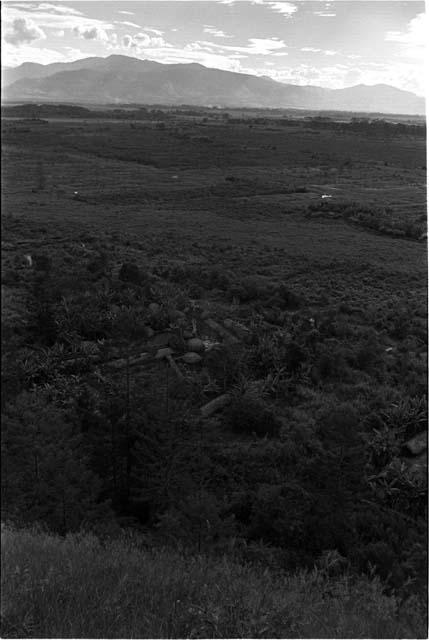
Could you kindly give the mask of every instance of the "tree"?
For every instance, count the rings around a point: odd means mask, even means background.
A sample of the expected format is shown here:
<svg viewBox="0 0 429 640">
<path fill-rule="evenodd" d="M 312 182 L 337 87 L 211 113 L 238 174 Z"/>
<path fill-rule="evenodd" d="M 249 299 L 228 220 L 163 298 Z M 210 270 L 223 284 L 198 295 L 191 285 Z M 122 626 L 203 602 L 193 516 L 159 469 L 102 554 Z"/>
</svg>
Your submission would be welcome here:
<svg viewBox="0 0 429 640">
<path fill-rule="evenodd" d="M 2 420 L 2 506 L 3 516 L 27 523 L 40 521 L 45 523 L 53 530 L 63 534 L 69 531 L 74 531 L 97 520 L 110 517 L 108 504 L 100 500 L 101 481 L 89 466 L 89 458 L 78 426 L 60 409 L 48 403 L 43 391 L 22 392 L 16 399 L 14 405 L 7 405 Z"/>
</svg>

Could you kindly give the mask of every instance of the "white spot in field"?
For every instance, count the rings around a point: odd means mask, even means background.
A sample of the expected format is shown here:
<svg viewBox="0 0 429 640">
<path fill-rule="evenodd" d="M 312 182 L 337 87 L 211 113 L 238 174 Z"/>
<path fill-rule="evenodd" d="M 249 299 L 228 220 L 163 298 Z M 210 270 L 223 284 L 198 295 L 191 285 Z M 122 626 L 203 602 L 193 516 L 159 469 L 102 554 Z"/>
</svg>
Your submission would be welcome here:
<svg viewBox="0 0 429 640">
<path fill-rule="evenodd" d="M 27 254 L 23 257 L 25 257 L 27 265 L 30 267 L 32 267 L 33 263 L 31 255 Z"/>
<path fill-rule="evenodd" d="M 215 347 L 215 346 L 220 345 L 220 343 L 209 339 L 204 339 L 203 341 L 205 348 L 206 351 L 209 351 Z"/>
<path fill-rule="evenodd" d="M 389 347 L 385 349 L 385 352 L 388 353 L 392 351 L 393 351 L 393 347 Z"/>
<path fill-rule="evenodd" d="M 332 195 L 323 194 L 321 197 L 323 199 L 328 198 L 332 198 Z"/>
<path fill-rule="evenodd" d="M 178 176 L 176 175 L 174 175 L 173 174 L 172 179 L 178 179 Z"/>
</svg>

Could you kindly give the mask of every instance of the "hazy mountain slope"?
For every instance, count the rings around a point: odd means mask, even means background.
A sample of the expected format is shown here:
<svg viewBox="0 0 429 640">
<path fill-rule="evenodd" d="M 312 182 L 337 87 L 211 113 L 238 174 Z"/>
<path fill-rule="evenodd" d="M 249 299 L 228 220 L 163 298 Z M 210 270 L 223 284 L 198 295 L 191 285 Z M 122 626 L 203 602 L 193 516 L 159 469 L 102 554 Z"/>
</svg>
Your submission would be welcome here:
<svg viewBox="0 0 429 640">
<path fill-rule="evenodd" d="M 336 108 L 349 110 L 352 104 L 356 110 L 407 113 L 419 113 L 423 114 L 425 110 L 424 99 L 419 97 L 412 93 L 384 84 L 369 86 L 361 84 L 356 86 L 332 91 L 329 99 L 334 103 Z"/>
<path fill-rule="evenodd" d="M 142 71 L 163 65 L 154 61 L 142 60 L 126 56 L 115 56 L 113 55 L 106 58 L 94 57 L 90 57 L 70 62 L 53 63 L 46 65 L 29 62 L 24 63 L 15 68 L 7 67 L 3 67 L 2 84 L 6 86 L 23 79 L 38 79 L 47 77 L 63 71 L 70 71 L 83 69 L 96 70 L 109 70 L 123 71 L 137 68 Z"/>
<path fill-rule="evenodd" d="M 89 58 L 69 63 L 56 63 L 49 65 L 26 63 L 15 69 L 5 69 L 3 84 L 7 88 L 4 92 L 5 99 L 16 101 L 60 101 L 86 103 L 153 103 L 262 107 L 290 107 L 310 109 L 329 109 L 408 113 L 424 113 L 424 100 L 414 94 L 385 85 L 368 86 L 362 85 L 345 89 L 333 90 L 310 86 L 287 85 L 267 78 L 207 68 L 199 64 L 164 64 L 122 56 L 113 55 L 106 58 Z"/>
</svg>

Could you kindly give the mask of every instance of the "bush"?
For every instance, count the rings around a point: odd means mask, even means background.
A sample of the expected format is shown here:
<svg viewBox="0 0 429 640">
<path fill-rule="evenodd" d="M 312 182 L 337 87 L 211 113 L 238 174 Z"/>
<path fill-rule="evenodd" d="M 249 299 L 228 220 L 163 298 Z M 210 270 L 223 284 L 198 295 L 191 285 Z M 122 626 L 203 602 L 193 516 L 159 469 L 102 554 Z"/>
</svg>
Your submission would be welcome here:
<svg viewBox="0 0 429 640">
<path fill-rule="evenodd" d="M 292 291 L 287 288 L 285 284 L 281 284 L 276 293 L 282 301 L 282 309 L 295 310 L 302 306 L 303 301 L 301 297 Z"/>
<path fill-rule="evenodd" d="M 141 285 L 143 280 L 143 275 L 137 265 L 133 263 L 123 263 L 118 275 L 119 279 L 124 282 L 136 285 Z"/>
<path fill-rule="evenodd" d="M 280 428 L 280 424 L 273 412 L 262 399 L 257 397 L 251 391 L 247 391 L 242 394 L 236 394 L 228 408 L 226 414 L 226 418 L 229 425 L 236 433 L 246 433 L 250 435 L 254 433 L 258 436 L 262 437 L 267 436 L 277 436 Z"/>
</svg>

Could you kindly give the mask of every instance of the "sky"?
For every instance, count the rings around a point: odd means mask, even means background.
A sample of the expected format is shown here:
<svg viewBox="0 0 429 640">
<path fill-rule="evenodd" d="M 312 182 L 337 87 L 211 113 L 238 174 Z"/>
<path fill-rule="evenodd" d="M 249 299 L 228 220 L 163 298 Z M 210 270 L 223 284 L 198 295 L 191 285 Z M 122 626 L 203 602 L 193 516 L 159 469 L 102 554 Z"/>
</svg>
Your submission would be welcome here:
<svg viewBox="0 0 429 640">
<path fill-rule="evenodd" d="M 42 63 L 64 62 L 92 56 L 125 55 L 167 63 L 199 63 L 209 67 L 270 77 L 280 82 L 338 88 L 362 84 L 386 83 L 422 95 L 426 94 L 427 54 L 425 44 L 429 39 L 429 28 L 424 2 L 415 0 L 335 0 L 331 1 L 213 0 L 144 0 L 33 2 L 19 2 L 8 0 L 2 2 L 2 65 L 15 66 L 27 61 Z"/>
</svg>

